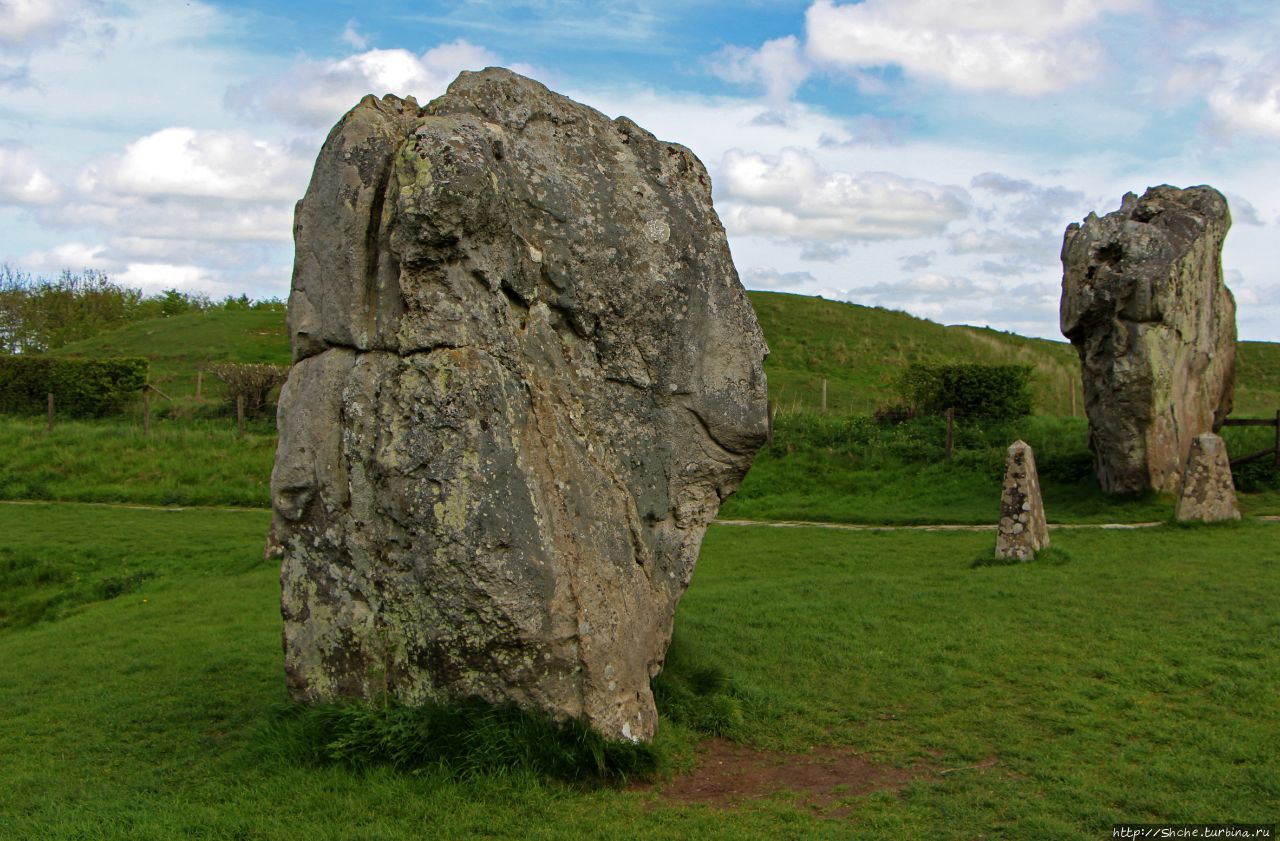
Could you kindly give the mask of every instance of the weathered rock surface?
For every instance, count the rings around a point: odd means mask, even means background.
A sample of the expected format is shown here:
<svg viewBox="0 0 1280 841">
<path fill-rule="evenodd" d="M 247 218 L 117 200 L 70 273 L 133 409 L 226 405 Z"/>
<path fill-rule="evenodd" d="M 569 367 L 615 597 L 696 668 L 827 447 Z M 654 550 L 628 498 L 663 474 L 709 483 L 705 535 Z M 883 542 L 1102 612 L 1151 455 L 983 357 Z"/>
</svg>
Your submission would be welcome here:
<svg viewBox="0 0 1280 841">
<path fill-rule="evenodd" d="M 1232 408 L 1236 336 L 1234 299 L 1222 280 L 1221 248 L 1231 220 L 1222 194 L 1207 185 L 1184 189 L 1162 186 L 1148 189 L 1141 198 L 1127 193 L 1119 210 L 1100 218 L 1092 214 L 1081 224 L 1067 227 L 1062 252 L 1064 270 L 1060 317 L 1062 329 L 1080 355 L 1092 451 L 1099 480 L 1106 492 L 1177 491 L 1193 437 L 1217 428 Z"/>
<path fill-rule="evenodd" d="M 765 343 L 731 261 L 705 169 L 686 148 L 658 140 L 625 117 L 613 120 L 506 70 L 461 74 L 445 95 L 421 109 L 411 100 L 367 97 L 330 132 L 296 216 L 296 264 L 289 313 L 296 362 L 281 395 L 279 447 L 272 482 L 275 534 L 284 548 L 282 575 L 285 661 L 289 692 L 304 703 L 391 694 L 408 703 L 474 696 L 583 720 L 608 737 L 642 740 L 653 736 L 657 718 L 648 681 L 662 667 L 676 605 L 690 580 L 706 525 L 739 483 L 766 434 Z"/>
<path fill-rule="evenodd" d="M 1033 560 L 1037 552 L 1049 546 L 1049 536 L 1033 449 L 1020 439 L 1008 448 L 1006 470 L 1001 499 L 1001 516 L 998 524 L 996 554 L 997 559 Z"/>
<path fill-rule="evenodd" d="M 1204 433 L 1194 439 L 1184 472 L 1181 491 L 1175 515 L 1179 521 L 1217 522 L 1240 519 L 1229 460 L 1225 442 L 1216 434 Z"/>
</svg>

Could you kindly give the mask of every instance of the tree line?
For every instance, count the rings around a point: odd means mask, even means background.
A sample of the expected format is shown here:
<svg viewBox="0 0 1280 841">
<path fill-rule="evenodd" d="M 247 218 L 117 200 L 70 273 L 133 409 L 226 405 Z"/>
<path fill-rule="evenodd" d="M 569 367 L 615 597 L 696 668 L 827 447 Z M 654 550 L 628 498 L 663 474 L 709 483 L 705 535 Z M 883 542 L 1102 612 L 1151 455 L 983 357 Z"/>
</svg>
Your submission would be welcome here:
<svg viewBox="0 0 1280 841">
<path fill-rule="evenodd" d="M 0 263 L 0 353 L 11 354 L 42 353 L 136 321 L 214 309 L 284 309 L 284 304 L 278 300 L 254 301 L 243 295 L 215 301 L 206 295 L 170 289 L 146 296 L 141 290 L 116 283 L 103 271 L 87 269 L 77 273 L 65 269 L 55 277 L 34 276 Z"/>
</svg>

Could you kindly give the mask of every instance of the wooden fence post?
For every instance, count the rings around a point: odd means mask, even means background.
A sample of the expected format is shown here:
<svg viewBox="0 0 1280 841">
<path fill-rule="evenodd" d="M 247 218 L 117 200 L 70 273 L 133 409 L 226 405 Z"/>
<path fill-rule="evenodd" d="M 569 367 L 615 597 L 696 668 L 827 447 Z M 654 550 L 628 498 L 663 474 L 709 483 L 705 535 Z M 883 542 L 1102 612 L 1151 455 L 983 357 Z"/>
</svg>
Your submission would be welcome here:
<svg viewBox="0 0 1280 841">
<path fill-rule="evenodd" d="M 1070 395 L 1071 411 L 1072 417 L 1077 417 L 1077 407 L 1076 392 L 1074 386 L 1074 380 L 1068 371 L 1068 382 Z"/>
<path fill-rule="evenodd" d="M 143 401 L 143 424 L 144 436 L 150 437 L 151 432 L 151 415 L 150 386 L 144 386 Z"/>
<path fill-rule="evenodd" d="M 953 447 L 954 407 L 949 407 L 946 411 L 946 428 L 945 451 L 945 456 L 947 460 L 951 460 L 953 453 Z"/>
<path fill-rule="evenodd" d="M 198 368 L 196 376 L 196 384 L 195 397 L 196 401 L 202 401 L 202 395 L 203 368 Z"/>
<path fill-rule="evenodd" d="M 774 418 L 774 406 L 772 400 L 767 400 L 767 433 L 766 444 L 771 446 L 773 444 Z"/>
<path fill-rule="evenodd" d="M 828 382 L 826 378 L 823 378 L 821 388 L 821 411 L 825 414 L 828 409 Z"/>
<path fill-rule="evenodd" d="M 51 431 L 54 427 L 55 417 L 55 400 L 53 392 L 49 392 L 47 395 L 47 431 Z"/>
<path fill-rule="evenodd" d="M 238 394 L 236 400 L 237 421 L 239 437 L 245 436 L 245 403 L 243 394 Z"/>
</svg>

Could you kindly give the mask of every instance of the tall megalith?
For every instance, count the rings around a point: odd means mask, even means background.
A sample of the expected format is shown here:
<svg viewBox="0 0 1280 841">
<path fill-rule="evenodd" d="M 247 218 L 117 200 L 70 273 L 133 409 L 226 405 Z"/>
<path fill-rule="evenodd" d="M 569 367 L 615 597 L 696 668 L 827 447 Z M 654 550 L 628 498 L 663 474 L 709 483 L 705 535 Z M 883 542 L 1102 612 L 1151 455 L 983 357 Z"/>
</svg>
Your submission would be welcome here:
<svg viewBox="0 0 1280 841">
<path fill-rule="evenodd" d="M 662 668 L 677 603 L 690 581 L 703 535 L 723 499 L 736 489 L 766 434 L 765 343 L 730 257 L 705 168 L 687 148 L 657 139 L 625 117 L 613 120 L 517 74 L 493 68 L 459 76 L 444 95 L 421 108 L 411 99 L 365 97 L 330 133 L 295 217 L 296 260 L 288 313 L 295 360 L 279 404 L 280 439 L 272 481 L 275 534 L 284 547 L 282 593 L 286 677 L 291 697 L 306 703 L 391 695 L 407 703 L 475 697 L 581 720 L 610 738 L 652 738 L 657 718 L 648 681 Z"/>
<path fill-rule="evenodd" d="M 1090 445 L 1101 485 L 1106 492 L 1177 491 L 1194 437 L 1217 428 L 1232 408 L 1236 335 L 1234 298 L 1223 282 L 1221 250 L 1230 222 L 1227 202 L 1220 193 L 1207 185 L 1180 189 L 1165 185 L 1148 189 L 1140 198 L 1126 193 L 1120 209 L 1101 218 L 1092 213 L 1083 223 L 1067 226 L 1062 250 L 1063 276 L 1060 316 L 1062 333 L 1073 343 L 1081 360 Z"/>
</svg>

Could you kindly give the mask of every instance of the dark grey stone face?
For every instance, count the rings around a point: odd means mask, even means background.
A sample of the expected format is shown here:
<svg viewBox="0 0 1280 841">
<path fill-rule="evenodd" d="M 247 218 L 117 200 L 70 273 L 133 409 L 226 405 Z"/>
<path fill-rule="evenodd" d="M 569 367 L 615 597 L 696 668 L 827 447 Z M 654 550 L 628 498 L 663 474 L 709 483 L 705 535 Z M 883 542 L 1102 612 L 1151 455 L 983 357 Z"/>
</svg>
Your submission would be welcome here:
<svg viewBox="0 0 1280 841">
<path fill-rule="evenodd" d="M 472 696 L 517 703 L 583 721 L 612 738 L 649 739 L 657 722 L 648 680 L 661 669 L 676 606 L 691 578 L 703 532 L 724 498 L 737 488 L 766 432 L 763 338 L 732 263 L 704 167 L 686 148 L 658 140 L 626 118 L 614 120 L 504 69 L 462 74 L 443 96 L 421 109 L 411 100 L 367 97 L 330 132 L 295 218 L 297 259 L 289 308 L 295 363 L 280 403 L 281 438 L 272 482 L 276 537 L 285 548 L 282 576 L 286 671 L 292 696 L 310 702 L 391 694 L 408 702 Z"/>
<path fill-rule="evenodd" d="M 1231 222 L 1226 201 L 1213 187 L 1178 188 L 1162 186 L 1149 189 L 1141 198 L 1127 193 L 1119 210 L 1100 218 L 1092 214 L 1080 225 L 1070 224 L 1064 237 L 1061 330 L 1079 351 L 1095 466 L 1103 489 L 1109 492 L 1177 491 L 1193 437 L 1216 428 L 1232 409 L 1236 334 L 1234 301 L 1222 278 L 1221 247 Z"/>
</svg>

